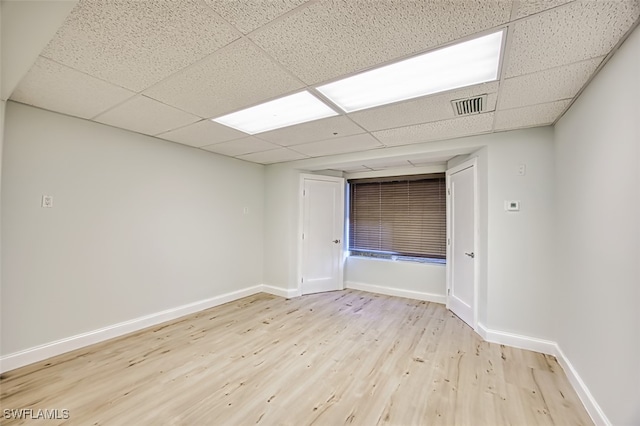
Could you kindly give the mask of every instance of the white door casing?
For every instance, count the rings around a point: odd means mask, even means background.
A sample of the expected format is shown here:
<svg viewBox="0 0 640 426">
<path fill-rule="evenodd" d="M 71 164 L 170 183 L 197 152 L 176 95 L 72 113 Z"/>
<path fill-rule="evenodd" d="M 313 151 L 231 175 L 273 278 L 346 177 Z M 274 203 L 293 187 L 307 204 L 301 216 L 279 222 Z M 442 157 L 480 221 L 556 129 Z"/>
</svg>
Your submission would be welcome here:
<svg viewBox="0 0 640 426">
<path fill-rule="evenodd" d="M 476 160 L 472 159 L 447 171 L 447 260 L 447 307 L 475 330 L 477 326 L 477 266 L 478 262 L 477 241 L 478 220 L 477 205 L 477 185 Z"/>
<path fill-rule="evenodd" d="M 344 179 L 335 177 L 303 174 L 301 178 L 301 253 L 299 285 L 301 294 L 306 294 L 343 289 L 343 275 L 344 193 Z"/>
</svg>

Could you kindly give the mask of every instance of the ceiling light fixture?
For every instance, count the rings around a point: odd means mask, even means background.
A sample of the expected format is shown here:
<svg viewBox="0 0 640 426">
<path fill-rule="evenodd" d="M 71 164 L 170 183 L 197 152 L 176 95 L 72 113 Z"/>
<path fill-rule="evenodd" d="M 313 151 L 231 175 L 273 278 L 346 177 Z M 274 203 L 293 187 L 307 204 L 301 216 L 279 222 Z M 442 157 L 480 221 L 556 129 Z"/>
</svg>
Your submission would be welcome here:
<svg viewBox="0 0 640 426">
<path fill-rule="evenodd" d="M 212 120 L 213 121 L 252 135 L 263 132 L 306 122 L 337 115 L 338 113 L 307 91 L 298 93 L 271 101 L 226 115 Z"/>
<path fill-rule="evenodd" d="M 436 93 L 495 80 L 498 78 L 503 32 L 499 31 L 482 37 L 449 46 L 382 67 L 361 73 L 317 88 L 321 93 L 347 113 Z"/>
</svg>

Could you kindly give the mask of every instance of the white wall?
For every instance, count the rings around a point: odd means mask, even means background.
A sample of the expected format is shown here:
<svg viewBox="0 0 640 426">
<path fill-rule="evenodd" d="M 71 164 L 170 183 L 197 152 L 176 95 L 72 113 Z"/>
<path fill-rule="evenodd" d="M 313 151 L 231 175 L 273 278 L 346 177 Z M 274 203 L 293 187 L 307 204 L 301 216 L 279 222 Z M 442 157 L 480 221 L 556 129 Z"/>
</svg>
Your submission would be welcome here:
<svg viewBox="0 0 640 426">
<path fill-rule="evenodd" d="M 10 102 L 7 106 L 2 177 L 2 351 L 3 355 L 120 322 L 259 284 L 263 275 L 263 191 L 264 167 L 118 129 Z M 40 208 L 42 194 L 54 196 L 54 208 Z M 243 207 L 249 207 L 249 215 L 243 215 Z"/>
<path fill-rule="evenodd" d="M 446 265 L 442 264 L 399 261 L 352 256 L 346 259 L 344 275 L 345 284 L 349 287 L 378 292 L 385 292 L 389 294 L 444 303 L 446 287 Z"/>
<path fill-rule="evenodd" d="M 4 72 L 3 74 L 2 41 L 2 10 L 3 8 L 1 0 L 0 1 L 0 189 L 1 187 L 2 165 L 2 158 L 4 135 L 4 120 L 5 116 L 6 102 L 2 94 L 2 83 Z M 2 286 L 1 280 L 2 274 L 2 266 L 0 261 L 0 307 L 1 305 L 2 296 L 1 292 Z M 1 228 L 0 231 L 0 259 L 1 257 L 2 248 Z M 2 320 L 0 314 L 0 331 L 2 328 Z M 1 190 L 0 192 L 0 213 L 1 211 Z M 0 345 L 0 355 L 1 353 L 1 342 Z M 0 214 L 0 224 L 1 222 L 1 212 Z"/>
<path fill-rule="evenodd" d="M 265 201 L 264 271 L 263 284 L 293 290 L 298 288 L 297 277 L 297 265 L 298 247 L 297 243 L 298 223 L 298 205 L 299 171 L 285 164 L 266 166 L 264 187 Z"/>
<path fill-rule="evenodd" d="M 57 0 L 53 1 L 43 0 L 2 0 L 0 6 L 2 13 L 1 43 L 2 47 L 2 74 L 0 78 L 0 97 L 4 100 L 8 99 L 15 88 L 34 63 L 37 57 L 49 42 L 59 28 L 78 0 Z"/>
<path fill-rule="evenodd" d="M 556 321 L 558 343 L 613 425 L 640 425 L 640 139 L 640 30 L 636 29 L 556 126 L 557 226 L 556 255 L 558 263 L 555 297 L 558 301 Z"/>
<path fill-rule="evenodd" d="M 553 257 L 549 250 L 552 245 L 553 183 L 553 136 L 551 128 L 538 128 L 421 144 L 273 165 L 267 167 L 265 187 L 266 199 L 265 284 L 292 289 L 297 288 L 297 248 L 299 241 L 297 233 L 298 181 L 300 172 L 309 169 L 330 168 L 332 163 L 370 159 L 383 155 L 392 156 L 432 153 L 437 156 L 445 152 L 475 152 L 472 156 L 478 157 L 481 252 L 478 256 L 481 271 L 479 319 L 485 327 L 548 339 L 553 338 L 553 323 L 546 317 L 549 307 Z M 415 271 L 401 268 L 405 262 L 376 264 L 382 277 L 394 274 L 399 278 L 390 284 L 401 290 L 431 292 L 440 290 L 444 296 L 444 276 L 430 273 L 430 281 L 425 281 L 419 288 Z M 355 263 L 348 261 L 346 280 L 373 280 L 371 274 L 358 269 Z M 524 207 L 519 214 L 507 214 L 503 208 L 504 200 L 519 199 Z M 527 164 L 527 175 L 517 177 L 517 166 L 523 162 Z"/>
<path fill-rule="evenodd" d="M 2 182 L 2 169 L 3 157 L 4 135 L 4 122 L 5 116 L 6 102 L 0 99 L 0 224 L 2 220 L 1 214 L 2 208 L 2 194 L 1 190 Z M 2 264 L 0 260 L 0 307 L 2 306 Z M 2 239 L 1 226 L 0 229 L 0 259 L 2 255 L 2 248 L 3 244 Z M 2 329 L 2 317 L 0 314 L 0 332 Z M 0 354 L 2 353 L 1 350 L 2 347 L 0 339 Z"/>
<path fill-rule="evenodd" d="M 522 131 L 506 133 L 488 145 L 488 218 L 487 321 L 486 325 L 494 329 L 548 339 L 554 338 L 553 304 L 554 292 L 554 257 L 551 252 L 554 242 L 554 171 L 552 129 L 548 128 L 536 129 L 543 134 Z M 504 202 L 508 200 L 520 200 L 520 212 L 505 212 Z M 519 164 L 526 164 L 526 173 L 523 177 L 517 174 Z"/>
</svg>

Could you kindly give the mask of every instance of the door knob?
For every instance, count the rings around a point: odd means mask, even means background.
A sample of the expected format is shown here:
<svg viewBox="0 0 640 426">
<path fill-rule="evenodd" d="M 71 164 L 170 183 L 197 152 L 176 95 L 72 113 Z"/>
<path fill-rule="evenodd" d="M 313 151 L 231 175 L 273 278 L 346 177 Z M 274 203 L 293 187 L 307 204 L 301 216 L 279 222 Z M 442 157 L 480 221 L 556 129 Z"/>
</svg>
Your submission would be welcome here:
<svg viewBox="0 0 640 426">
<path fill-rule="evenodd" d="M 472 258 L 476 257 L 475 256 L 475 254 L 473 252 L 469 253 L 465 252 L 464 254 Z"/>
<path fill-rule="evenodd" d="M 333 239 L 333 243 L 337 244 L 340 243 L 340 240 L 338 239 L 334 240 Z"/>
</svg>

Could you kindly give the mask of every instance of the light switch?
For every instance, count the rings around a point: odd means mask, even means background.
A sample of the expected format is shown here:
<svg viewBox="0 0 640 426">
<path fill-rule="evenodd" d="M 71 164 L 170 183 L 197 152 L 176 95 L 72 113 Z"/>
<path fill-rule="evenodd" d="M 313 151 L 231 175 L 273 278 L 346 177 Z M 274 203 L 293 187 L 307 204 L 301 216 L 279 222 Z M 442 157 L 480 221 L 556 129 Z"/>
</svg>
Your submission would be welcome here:
<svg viewBox="0 0 640 426">
<path fill-rule="evenodd" d="M 46 208 L 52 208 L 53 206 L 53 196 L 49 195 L 43 195 L 42 198 L 42 202 L 41 207 Z"/>
</svg>

